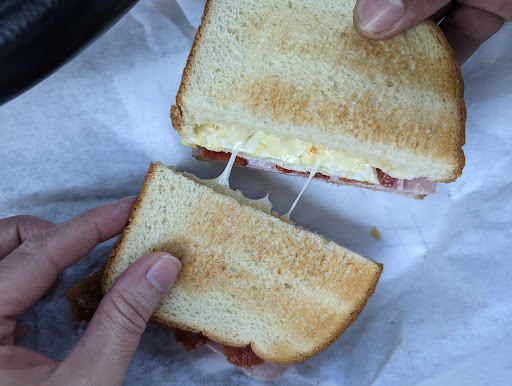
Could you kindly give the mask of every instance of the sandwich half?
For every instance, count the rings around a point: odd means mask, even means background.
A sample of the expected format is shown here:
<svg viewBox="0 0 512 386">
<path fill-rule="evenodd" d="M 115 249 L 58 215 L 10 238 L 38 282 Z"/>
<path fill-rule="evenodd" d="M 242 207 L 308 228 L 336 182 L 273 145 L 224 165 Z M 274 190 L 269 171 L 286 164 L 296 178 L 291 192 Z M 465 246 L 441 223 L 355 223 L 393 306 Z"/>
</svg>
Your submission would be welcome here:
<svg viewBox="0 0 512 386">
<path fill-rule="evenodd" d="M 311 172 L 324 181 L 399 193 L 418 198 L 435 192 L 436 182 L 452 182 L 460 176 L 465 162 L 463 151 L 466 110 L 463 98 L 463 80 L 446 39 L 436 24 L 429 20 L 396 38 L 380 42 L 370 41 L 358 35 L 353 25 L 354 0 L 271 0 L 251 1 L 209 0 L 189 56 L 176 101 L 171 111 L 172 122 L 184 145 L 194 148 L 193 154 L 197 159 L 226 162 L 231 152 L 238 151 L 238 165 L 261 170 L 306 176 Z"/>
<path fill-rule="evenodd" d="M 104 294 L 124 270 L 142 256 L 155 251 L 166 251 L 179 258 L 183 267 L 174 286 L 152 316 L 152 320 L 166 327 L 199 333 L 216 342 L 232 347 L 250 347 L 255 356 L 274 364 L 292 364 L 308 359 L 333 343 L 357 317 L 374 291 L 382 271 L 382 265 L 375 262 L 305 229 L 293 225 L 277 217 L 222 193 L 191 176 L 178 173 L 158 163 L 151 165 L 127 225 L 110 255 L 101 281 Z"/>
</svg>

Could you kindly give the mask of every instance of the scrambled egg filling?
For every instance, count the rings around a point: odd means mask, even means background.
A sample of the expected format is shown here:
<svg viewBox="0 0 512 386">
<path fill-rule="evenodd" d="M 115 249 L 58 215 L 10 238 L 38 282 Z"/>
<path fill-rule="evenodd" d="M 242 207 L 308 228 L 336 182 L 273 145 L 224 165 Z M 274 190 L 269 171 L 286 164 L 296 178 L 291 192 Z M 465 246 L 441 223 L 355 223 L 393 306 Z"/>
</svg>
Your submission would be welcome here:
<svg viewBox="0 0 512 386">
<path fill-rule="evenodd" d="M 255 160 L 272 163 L 284 168 L 300 172 L 310 172 L 314 166 L 319 165 L 319 172 L 325 175 L 339 177 L 378 184 L 379 182 L 376 169 L 360 160 L 349 157 L 338 151 L 330 149 L 321 145 L 315 145 L 297 139 L 281 138 L 275 135 L 264 133 L 260 131 L 254 132 L 233 127 L 221 127 L 211 124 L 203 124 L 195 128 L 193 138 L 182 138 L 182 144 L 192 147 L 200 146 L 212 151 L 232 152 L 235 148 L 239 150 L 239 156 L 249 160 Z"/>
</svg>

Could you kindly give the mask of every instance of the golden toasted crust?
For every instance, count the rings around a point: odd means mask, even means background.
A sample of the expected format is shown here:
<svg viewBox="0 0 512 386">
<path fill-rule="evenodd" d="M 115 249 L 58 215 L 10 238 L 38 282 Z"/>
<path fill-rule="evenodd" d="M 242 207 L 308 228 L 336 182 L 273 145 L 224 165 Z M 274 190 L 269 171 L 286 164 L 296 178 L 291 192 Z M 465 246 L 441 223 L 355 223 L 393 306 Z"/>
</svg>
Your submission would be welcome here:
<svg viewBox="0 0 512 386">
<path fill-rule="evenodd" d="M 215 192 L 211 189 L 171 171 L 161 164 L 151 165 L 128 224 L 110 255 L 102 281 L 102 290 L 106 292 L 122 272 L 132 263 L 151 251 L 164 251 L 172 253 L 182 261 L 183 267 L 176 284 L 152 316 L 152 320 L 169 328 L 178 328 L 202 333 L 214 341 L 228 345 L 242 347 L 250 344 L 254 352 L 264 360 L 278 364 L 288 364 L 302 361 L 318 353 L 335 341 L 359 314 L 374 291 L 382 270 L 382 266 L 317 235 Z"/>
<path fill-rule="evenodd" d="M 450 80 L 449 84 L 453 84 L 453 90 L 452 99 L 456 102 L 457 106 L 456 110 L 453 115 L 455 120 L 454 127 L 451 133 L 452 135 L 451 141 L 455 150 L 454 161 L 454 171 L 453 178 L 438 181 L 440 182 L 452 182 L 462 175 L 462 171 L 465 165 L 465 157 L 462 148 L 465 143 L 465 124 L 467 117 L 467 109 L 464 100 L 464 83 L 460 67 L 453 57 L 453 50 L 439 26 L 432 19 L 427 19 L 425 22 L 431 29 L 437 40 L 443 47 L 451 60 L 447 60 L 446 64 L 447 68 L 445 72 L 450 76 Z"/>
<path fill-rule="evenodd" d="M 141 191 L 133 207 L 126 225 L 118 239 L 115 243 L 110 253 L 106 264 L 103 270 L 103 274 L 101 282 L 101 288 L 104 295 L 106 294 L 111 285 L 111 281 L 113 277 L 116 277 L 117 265 L 122 257 L 120 256 L 121 248 L 129 237 L 133 228 L 132 221 L 139 216 L 142 210 L 141 204 L 145 199 L 146 193 L 148 190 L 154 175 L 153 171 L 155 164 L 151 163 L 147 174 L 144 180 Z"/>
<path fill-rule="evenodd" d="M 435 23 L 428 21 L 406 33 L 384 42 L 369 41 L 359 35 L 352 26 L 352 9 L 355 1 L 347 0 L 314 2 L 309 0 L 294 2 L 292 12 L 284 0 L 262 1 L 245 12 L 237 14 L 235 8 L 244 6 L 224 0 L 209 0 L 183 75 L 182 82 L 171 114 L 174 127 L 182 137 L 192 138 L 195 125 L 207 123 L 248 127 L 258 131 L 299 138 L 314 145 L 322 145 L 358 158 L 394 177 L 410 179 L 424 177 L 441 182 L 452 182 L 461 175 L 465 160 L 463 151 L 466 110 L 463 99 L 463 80 L 446 39 Z M 230 24 L 230 35 L 222 28 L 227 20 Z M 332 7 L 332 12 L 324 13 L 327 6 Z"/>
<path fill-rule="evenodd" d="M 196 54 L 202 37 L 204 25 L 206 26 L 210 11 L 210 0 L 207 0 L 206 2 L 201 24 L 198 28 L 191 50 L 187 59 L 187 62 L 183 72 L 182 79 L 176 98 L 176 105 L 171 106 L 171 119 L 174 129 L 181 135 L 182 131 L 181 129 L 183 125 L 183 114 L 180 106 L 183 105 L 183 95 L 185 94 L 191 69 L 194 65 Z"/>
</svg>

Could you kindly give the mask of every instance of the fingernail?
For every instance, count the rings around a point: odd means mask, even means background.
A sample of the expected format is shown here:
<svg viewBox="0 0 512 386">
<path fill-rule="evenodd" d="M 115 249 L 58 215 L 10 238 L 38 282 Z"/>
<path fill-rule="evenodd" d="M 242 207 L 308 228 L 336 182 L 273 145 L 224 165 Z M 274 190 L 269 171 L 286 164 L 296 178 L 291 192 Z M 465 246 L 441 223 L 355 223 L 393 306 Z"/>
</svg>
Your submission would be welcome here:
<svg viewBox="0 0 512 386">
<path fill-rule="evenodd" d="M 139 197 L 137 196 L 129 196 L 124 198 L 123 198 L 112 203 L 113 204 L 115 205 L 122 202 L 126 200 L 134 200 L 132 199 Z"/>
<path fill-rule="evenodd" d="M 362 30 L 368 33 L 375 34 L 379 34 L 387 31 L 393 28 L 399 21 L 403 15 L 404 5 L 402 0 L 360 0 L 356 7 L 356 17 Z"/>
<path fill-rule="evenodd" d="M 175 281 L 181 268 L 181 262 L 175 257 L 171 255 L 162 255 L 156 263 L 147 271 L 146 276 L 149 281 L 153 284 L 156 289 L 162 292 L 167 292 L 172 285 Z"/>
</svg>

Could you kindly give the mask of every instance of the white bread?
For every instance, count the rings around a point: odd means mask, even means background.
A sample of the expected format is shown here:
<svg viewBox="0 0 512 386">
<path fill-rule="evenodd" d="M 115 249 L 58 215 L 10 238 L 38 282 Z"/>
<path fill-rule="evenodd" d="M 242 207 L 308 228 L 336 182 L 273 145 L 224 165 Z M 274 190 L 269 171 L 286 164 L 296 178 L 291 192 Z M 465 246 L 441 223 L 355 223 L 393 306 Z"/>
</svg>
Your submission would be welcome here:
<svg viewBox="0 0 512 386">
<path fill-rule="evenodd" d="M 174 127 L 183 138 L 192 136 L 195 126 L 207 123 L 228 127 L 234 126 L 287 138 L 298 138 L 314 145 L 321 145 L 359 159 L 393 177 L 411 179 L 425 176 L 432 181 L 449 182 L 460 176 L 465 162 L 463 151 L 466 110 L 463 99 L 463 80 L 446 39 L 434 22 L 427 21 L 407 32 L 387 41 L 370 41 L 358 35 L 353 25 L 353 10 L 356 0 L 239 0 L 209 0 L 186 66 L 180 88 L 171 115 Z"/>
<path fill-rule="evenodd" d="M 202 333 L 213 340 L 227 345 L 241 347 L 250 344 L 254 352 L 262 359 L 277 364 L 295 363 L 311 357 L 324 349 L 337 339 L 362 310 L 374 290 L 382 271 L 382 266 L 314 233 L 236 201 L 158 163 L 151 166 L 129 220 L 128 224 L 110 255 L 102 281 L 102 288 L 105 293 L 125 269 L 139 258 L 154 251 L 169 251 L 181 260 L 183 268 L 173 288 L 152 316 L 152 320 L 170 328 L 174 327 Z"/>
</svg>

